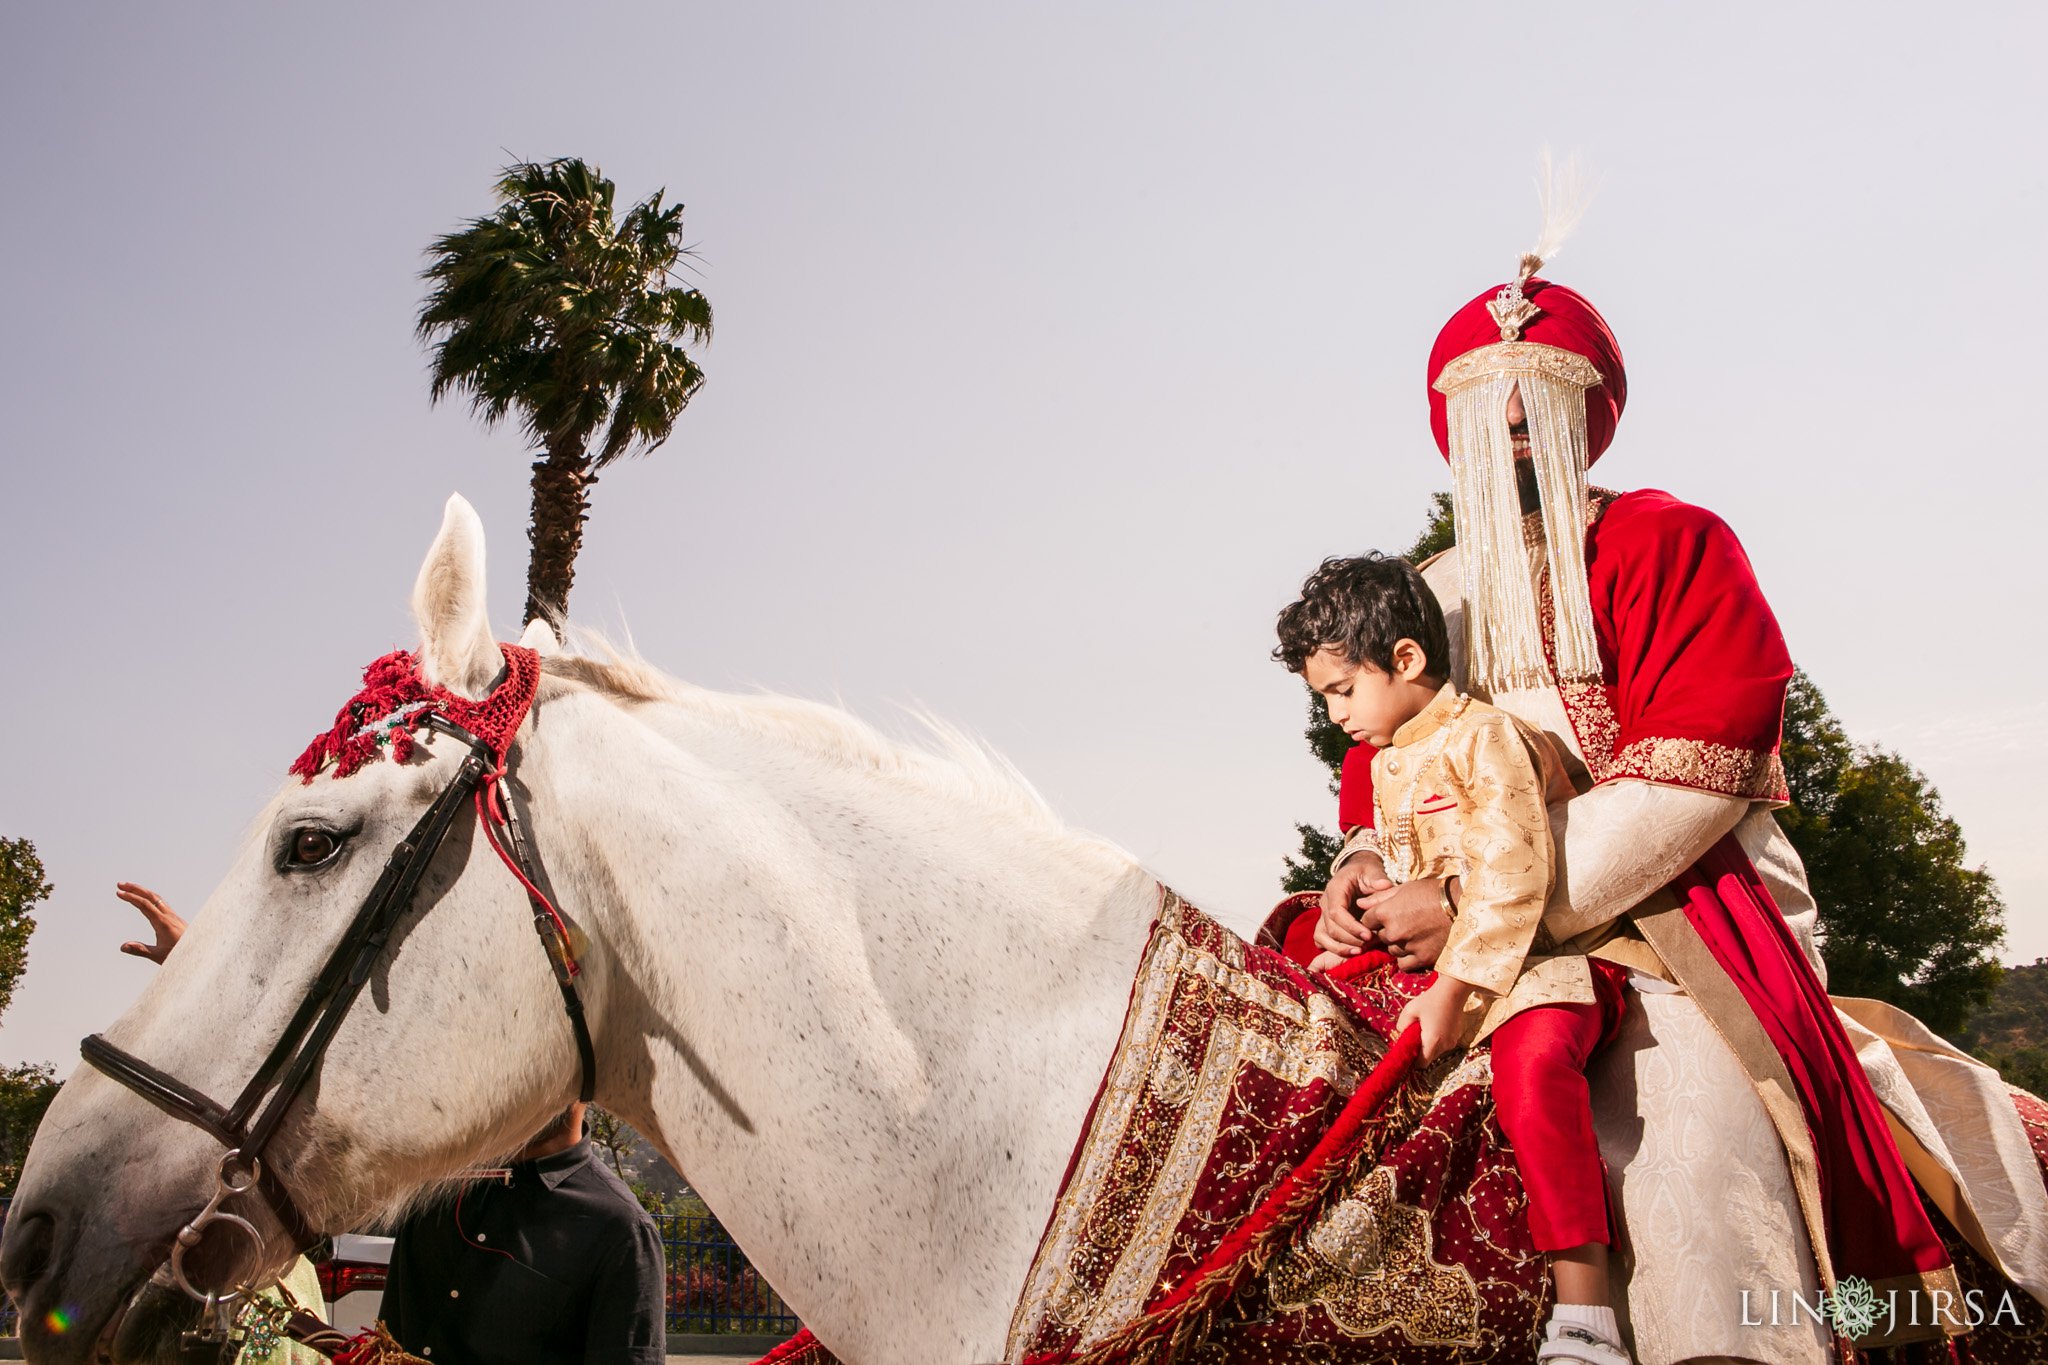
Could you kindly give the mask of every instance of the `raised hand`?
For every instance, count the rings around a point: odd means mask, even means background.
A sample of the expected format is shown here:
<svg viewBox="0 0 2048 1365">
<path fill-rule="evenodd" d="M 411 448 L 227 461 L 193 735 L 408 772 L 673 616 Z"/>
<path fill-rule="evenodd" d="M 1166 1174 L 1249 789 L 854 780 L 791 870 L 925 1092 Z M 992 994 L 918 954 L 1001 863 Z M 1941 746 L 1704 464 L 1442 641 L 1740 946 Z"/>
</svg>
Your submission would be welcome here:
<svg viewBox="0 0 2048 1365">
<path fill-rule="evenodd" d="M 116 896 L 141 911 L 154 933 L 154 944 L 137 941 L 124 942 L 119 946 L 123 953 L 145 958 L 161 965 L 186 930 L 186 922 L 154 891 L 136 884 L 124 882 L 117 884 Z"/>
</svg>

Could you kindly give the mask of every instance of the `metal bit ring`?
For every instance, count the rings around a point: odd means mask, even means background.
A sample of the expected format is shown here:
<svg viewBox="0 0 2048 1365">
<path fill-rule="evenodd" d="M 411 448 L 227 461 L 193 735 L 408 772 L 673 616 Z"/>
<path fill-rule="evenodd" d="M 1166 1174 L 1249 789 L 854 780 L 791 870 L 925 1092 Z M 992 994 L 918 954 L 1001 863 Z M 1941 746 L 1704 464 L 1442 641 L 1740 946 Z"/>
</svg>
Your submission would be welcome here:
<svg viewBox="0 0 2048 1365">
<path fill-rule="evenodd" d="M 205 1305 L 210 1314 L 252 1296 L 252 1286 L 245 1282 L 226 1293 L 196 1288 L 185 1274 L 184 1262 L 187 1252 L 201 1241 L 206 1229 L 214 1223 L 225 1223 L 243 1232 L 252 1242 L 259 1262 L 266 1239 L 246 1218 L 223 1210 L 221 1206 L 227 1199 L 251 1189 L 260 1177 L 260 1161 L 253 1159 L 244 1168 L 239 1150 L 231 1150 L 223 1156 L 216 1174 L 216 1189 L 206 1205 L 177 1235 L 170 1262 L 171 1277 L 179 1289 Z M 237 1173 L 243 1176 L 239 1183 L 234 1178 Z"/>
</svg>

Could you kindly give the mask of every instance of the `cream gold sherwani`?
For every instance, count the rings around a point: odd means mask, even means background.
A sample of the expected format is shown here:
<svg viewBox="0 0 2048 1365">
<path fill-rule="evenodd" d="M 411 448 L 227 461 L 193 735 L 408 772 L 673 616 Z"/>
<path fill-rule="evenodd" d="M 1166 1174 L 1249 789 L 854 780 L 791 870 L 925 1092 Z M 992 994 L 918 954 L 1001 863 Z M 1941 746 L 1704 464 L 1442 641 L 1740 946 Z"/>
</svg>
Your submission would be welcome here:
<svg viewBox="0 0 2048 1365">
<path fill-rule="evenodd" d="M 1620 916 L 1561 946 L 1541 926 L 1556 870 L 1548 805 L 1570 799 L 1573 789 L 1555 741 L 1499 708 L 1473 699 L 1447 684 L 1427 708 L 1402 726 L 1373 760 L 1380 850 L 1391 880 L 1460 877 L 1463 895 L 1435 969 L 1479 988 L 1467 1003 L 1462 1042 L 1479 1042 L 1510 1017 L 1536 1005 L 1595 1001 L 1588 954 L 1654 969 L 1656 957 Z"/>
</svg>

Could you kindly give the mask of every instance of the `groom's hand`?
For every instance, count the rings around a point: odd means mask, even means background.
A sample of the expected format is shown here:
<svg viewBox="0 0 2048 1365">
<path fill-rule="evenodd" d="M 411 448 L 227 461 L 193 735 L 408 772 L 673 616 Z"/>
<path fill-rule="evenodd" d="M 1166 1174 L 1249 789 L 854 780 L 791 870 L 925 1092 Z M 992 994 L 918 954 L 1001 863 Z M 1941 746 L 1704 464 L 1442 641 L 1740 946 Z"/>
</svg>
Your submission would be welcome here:
<svg viewBox="0 0 2048 1365">
<path fill-rule="evenodd" d="M 1448 937 L 1450 918 L 1442 908 L 1441 880 L 1432 878 L 1412 881 L 1360 897 L 1358 919 L 1392 955 L 1397 966 L 1404 971 L 1421 971 L 1433 966 Z"/>
</svg>

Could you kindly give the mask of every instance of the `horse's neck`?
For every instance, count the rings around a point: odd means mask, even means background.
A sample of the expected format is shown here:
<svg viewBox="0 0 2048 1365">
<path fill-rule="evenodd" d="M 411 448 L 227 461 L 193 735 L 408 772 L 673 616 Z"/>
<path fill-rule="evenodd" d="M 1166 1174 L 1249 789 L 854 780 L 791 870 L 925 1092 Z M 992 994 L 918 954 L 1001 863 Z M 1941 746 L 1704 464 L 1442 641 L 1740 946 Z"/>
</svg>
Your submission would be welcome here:
<svg viewBox="0 0 2048 1365">
<path fill-rule="evenodd" d="M 1116 1037 L 1157 889 L 1129 859 L 1042 822 L 1025 829 L 850 766 L 783 754 L 737 775 L 701 746 L 663 754 L 639 780 L 613 766 L 578 799 L 589 831 L 613 831 L 598 894 L 609 898 L 600 1098 L 649 1131 L 812 1329 L 852 1362 L 996 1358 L 1011 1308 Z"/>
</svg>

